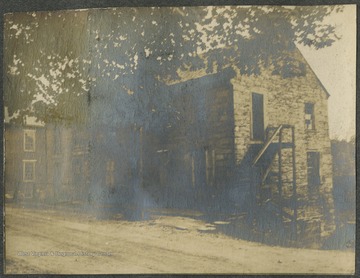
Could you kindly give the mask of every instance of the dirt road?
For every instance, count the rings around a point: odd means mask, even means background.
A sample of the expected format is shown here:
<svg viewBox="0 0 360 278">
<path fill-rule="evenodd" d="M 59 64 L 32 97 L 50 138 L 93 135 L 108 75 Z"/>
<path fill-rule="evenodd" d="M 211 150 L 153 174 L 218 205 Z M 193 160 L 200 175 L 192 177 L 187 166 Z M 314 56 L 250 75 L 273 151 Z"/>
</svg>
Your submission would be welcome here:
<svg viewBox="0 0 360 278">
<path fill-rule="evenodd" d="M 324 274 L 341 273 L 352 273 L 354 269 L 354 253 L 349 251 L 327 251 L 274 247 L 236 239 L 220 234 L 204 233 L 204 231 L 213 229 L 213 224 L 204 222 L 187 217 L 158 216 L 151 220 L 132 222 L 121 220 L 99 220 L 86 215 L 63 213 L 52 211 L 23 209 L 12 207 L 6 207 L 6 273 L 46 273 L 69 274 L 162 273 L 231 273 L 235 274 L 252 273 L 320 273 Z"/>
</svg>

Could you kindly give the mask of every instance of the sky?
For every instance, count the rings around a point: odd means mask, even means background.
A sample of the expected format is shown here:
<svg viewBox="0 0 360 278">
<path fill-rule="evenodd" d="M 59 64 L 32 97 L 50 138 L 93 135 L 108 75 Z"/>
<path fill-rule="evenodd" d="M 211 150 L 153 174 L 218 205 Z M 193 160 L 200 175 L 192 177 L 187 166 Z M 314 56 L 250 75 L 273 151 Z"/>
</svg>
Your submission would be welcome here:
<svg viewBox="0 0 360 278">
<path fill-rule="evenodd" d="M 336 138 L 348 140 L 355 135 L 355 122 L 356 82 L 356 5 L 347 5 L 342 13 L 337 13 L 326 19 L 328 23 L 336 24 L 337 34 L 341 35 L 341 39 L 328 48 L 317 50 L 308 47 L 298 46 L 300 50 L 316 74 L 330 94 L 329 103 L 329 129 L 331 140 Z"/>
</svg>

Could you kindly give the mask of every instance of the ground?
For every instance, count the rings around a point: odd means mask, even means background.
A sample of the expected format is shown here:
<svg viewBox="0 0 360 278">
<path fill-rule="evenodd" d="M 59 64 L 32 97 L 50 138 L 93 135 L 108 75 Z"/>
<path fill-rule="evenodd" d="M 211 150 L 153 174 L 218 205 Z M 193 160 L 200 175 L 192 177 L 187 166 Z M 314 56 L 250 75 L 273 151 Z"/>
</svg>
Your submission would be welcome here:
<svg viewBox="0 0 360 278">
<path fill-rule="evenodd" d="M 220 273 L 224 274 L 263 273 L 319 273 L 323 274 L 346 273 L 353 273 L 354 269 L 355 254 L 351 251 L 332 251 L 276 247 L 234 238 L 215 232 L 215 226 L 225 224 L 219 221 L 209 223 L 185 216 L 153 215 L 150 220 L 138 221 L 127 221 L 123 219 L 102 220 L 85 213 L 72 213 L 63 211 L 28 209 L 6 205 L 5 211 L 5 222 L 6 250 L 5 273 L 10 274 L 30 273 L 35 274 L 43 273 L 72 274 L 169 273 Z"/>
</svg>

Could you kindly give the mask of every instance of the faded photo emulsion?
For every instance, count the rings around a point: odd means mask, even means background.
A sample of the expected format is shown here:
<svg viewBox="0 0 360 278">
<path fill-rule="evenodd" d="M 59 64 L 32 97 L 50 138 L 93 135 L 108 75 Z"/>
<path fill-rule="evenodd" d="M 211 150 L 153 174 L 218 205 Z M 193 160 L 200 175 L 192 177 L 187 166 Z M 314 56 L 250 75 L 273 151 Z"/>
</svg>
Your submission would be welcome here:
<svg viewBox="0 0 360 278">
<path fill-rule="evenodd" d="M 4 112 L 5 274 L 176 274 L 352 274 L 355 270 L 355 88 L 356 62 L 356 5 L 338 6 L 238 6 L 130 7 L 53 11 L 15 12 L 4 15 Z"/>
</svg>

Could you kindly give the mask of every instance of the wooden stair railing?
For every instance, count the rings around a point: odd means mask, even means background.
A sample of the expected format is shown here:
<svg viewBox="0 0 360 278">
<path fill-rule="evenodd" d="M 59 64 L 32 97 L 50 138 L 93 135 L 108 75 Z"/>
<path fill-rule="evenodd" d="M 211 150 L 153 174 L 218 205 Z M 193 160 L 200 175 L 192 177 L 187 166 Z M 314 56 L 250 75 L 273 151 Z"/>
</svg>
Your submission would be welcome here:
<svg viewBox="0 0 360 278">
<path fill-rule="evenodd" d="M 265 152 L 270 145 L 274 140 L 283 127 L 283 125 L 280 125 L 275 131 L 272 135 L 267 141 L 252 162 L 252 166 L 256 166 L 255 165 L 259 160 Z"/>
</svg>

